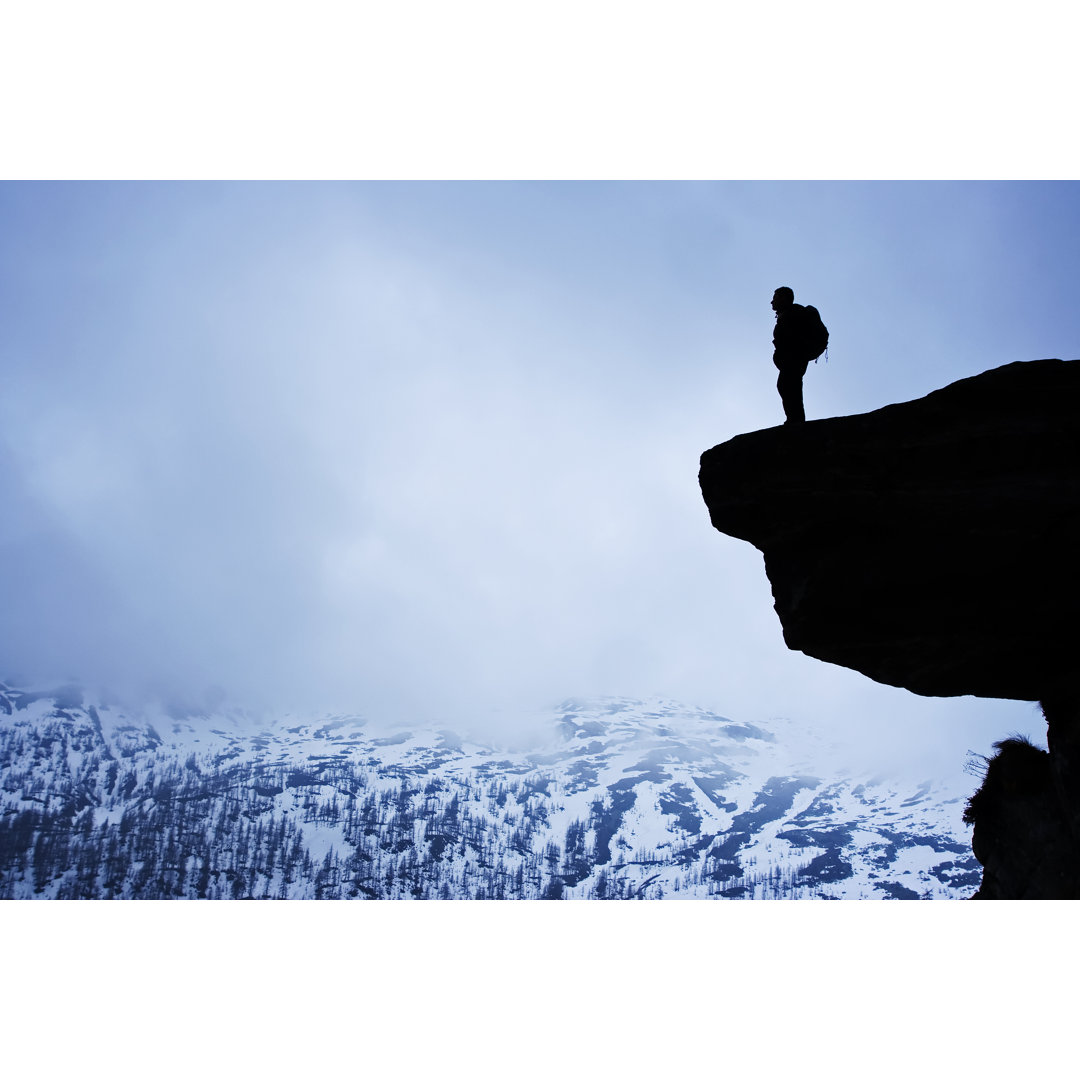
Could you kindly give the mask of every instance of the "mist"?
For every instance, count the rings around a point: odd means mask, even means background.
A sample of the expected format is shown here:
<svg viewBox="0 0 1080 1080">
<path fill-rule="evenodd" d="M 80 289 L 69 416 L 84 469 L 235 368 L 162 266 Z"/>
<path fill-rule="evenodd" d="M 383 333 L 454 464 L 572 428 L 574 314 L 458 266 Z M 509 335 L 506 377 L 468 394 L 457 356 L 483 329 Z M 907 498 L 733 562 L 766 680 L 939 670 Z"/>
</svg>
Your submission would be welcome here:
<svg viewBox="0 0 1080 1080">
<path fill-rule="evenodd" d="M 828 361 L 812 365 L 804 383 L 808 418 L 870 410 L 1014 360 L 1076 356 L 1080 317 L 1066 293 L 1076 274 L 1077 185 L 1021 183 L 9 183 L 0 185 L 0 378 L 0 678 L 39 684 L 71 680 L 124 695 L 202 704 L 230 700 L 254 711 L 353 711 L 409 722 L 435 721 L 507 735 L 566 697 L 661 695 L 750 721 L 781 715 L 806 721 L 882 759 L 985 751 L 1009 730 L 1041 731 L 1037 710 L 1024 703 L 920 698 L 786 650 L 759 553 L 712 530 L 695 480 L 701 451 L 734 435 L 782 422 L 771 359 L 772 290 L 783 283 L 820 309 L 832 337 Z"/>
</svg>

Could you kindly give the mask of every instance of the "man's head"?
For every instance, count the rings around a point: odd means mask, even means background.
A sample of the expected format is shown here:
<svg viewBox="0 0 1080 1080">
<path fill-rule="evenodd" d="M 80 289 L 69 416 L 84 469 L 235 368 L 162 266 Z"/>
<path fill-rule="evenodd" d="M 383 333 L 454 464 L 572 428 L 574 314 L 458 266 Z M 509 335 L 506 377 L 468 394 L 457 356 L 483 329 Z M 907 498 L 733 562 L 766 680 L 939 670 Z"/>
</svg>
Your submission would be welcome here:
<svg viewBox="0 0 1080 1080">
<path fill-rule="evenodd" d="M 791 288 L 784 286 L 776 289 L 773 295 L 771 305 L 774 311 L 778 313 L 792 306 L 794 302 L 794 293 Z"/>
</svg>

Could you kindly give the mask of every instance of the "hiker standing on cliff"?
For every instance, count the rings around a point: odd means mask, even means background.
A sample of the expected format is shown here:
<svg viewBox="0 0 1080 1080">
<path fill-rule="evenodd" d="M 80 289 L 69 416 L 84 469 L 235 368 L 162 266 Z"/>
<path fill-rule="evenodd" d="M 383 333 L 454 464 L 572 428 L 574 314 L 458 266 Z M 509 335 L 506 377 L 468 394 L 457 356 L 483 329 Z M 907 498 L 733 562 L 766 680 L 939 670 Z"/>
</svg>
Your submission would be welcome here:
<svg viewBox="0 0 1080 1080">
<path fill-rule="evenodd" d="M 810 361 L 815 360 L 826 350 L 828 343 L 828 332 L 821 320 L 816 308 L 794 303 L 794 291 L 786 286 L 775 289 L 771 305 L 776 314 L 776 324 L 773 336 L 774 351 L 772 360 L 779 371 L 777 386 L 784 409 L 787 423 L 805 422 L 805 417 L 802 396 L 802 380 Z"/>
</svg>

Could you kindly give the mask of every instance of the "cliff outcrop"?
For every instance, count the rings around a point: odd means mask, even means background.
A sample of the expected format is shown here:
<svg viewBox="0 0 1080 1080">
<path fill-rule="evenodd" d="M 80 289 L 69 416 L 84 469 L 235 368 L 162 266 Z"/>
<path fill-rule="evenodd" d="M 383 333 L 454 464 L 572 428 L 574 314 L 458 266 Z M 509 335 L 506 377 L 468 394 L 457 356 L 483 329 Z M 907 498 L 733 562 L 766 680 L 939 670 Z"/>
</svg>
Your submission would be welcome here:
<svg viewBox="0 0 1080 1080">
<path fill-rule="evenodd" d="M 1080 731 L 1075 690 L 1080 643 L 1080 361 L 1044 360 L 1010 364 L 952 384 L 919 399 L 859 415 L 813 421 L 740 435 L 702 454 L 699 482 L 715 528 L 750 543 L 761 550 L 786 644 L 810 656 L 857 670 L 878 681 L 931 696 L 969 695 L 1042 701 L 1048 719 L 1053 800 L 1067 819 L 1072 851 L 1080 832 Z"/>
</svg>

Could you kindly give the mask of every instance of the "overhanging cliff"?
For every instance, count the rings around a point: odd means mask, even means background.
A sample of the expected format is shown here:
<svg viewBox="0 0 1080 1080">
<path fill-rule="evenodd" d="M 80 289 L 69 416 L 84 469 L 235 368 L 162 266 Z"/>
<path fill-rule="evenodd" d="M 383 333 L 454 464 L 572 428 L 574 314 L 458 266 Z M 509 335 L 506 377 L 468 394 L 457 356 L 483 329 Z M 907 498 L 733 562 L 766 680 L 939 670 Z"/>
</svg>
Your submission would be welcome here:
<svg viewBox="0 0 1080 1080">
<path fill-rule="evenodd" d="M 1076 670 L 1080 634 L 1080 361 L 1047 360 L 1011 364 L 953 384 L 919 399 L 864 414 L 783 426 L 738 436 L 702 454 L 699 481 L 714 527 L 751 543 L 762 552 L 786 644 L 811 656 L 857 670 L 876 680 L 927 695 L 968 695 L 1039 700 Z"/>
</svg>

